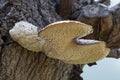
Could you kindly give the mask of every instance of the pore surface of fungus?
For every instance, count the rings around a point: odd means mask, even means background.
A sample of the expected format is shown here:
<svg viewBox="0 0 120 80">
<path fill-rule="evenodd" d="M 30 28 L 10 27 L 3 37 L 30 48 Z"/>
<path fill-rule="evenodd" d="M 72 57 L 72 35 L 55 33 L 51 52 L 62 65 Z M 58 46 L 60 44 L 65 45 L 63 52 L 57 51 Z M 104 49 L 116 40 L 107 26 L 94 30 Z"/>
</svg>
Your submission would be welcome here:
<svg viewBox="0 0 120 80">
<path fill-rule="evenodd" d="M 45 28 L 39 32 L 39 36 L 47 41 L 47 44 L 48 42 L 50 46 L 49 47 L 51 48 L 47 48 L 45 49 L 44 47 L 44 51 L 46 55 L 52 58 L 63 60 L 64 62 L 71 63 L 72 65 L 72 61 L 74 64 L 80 63 L 81 63 L 81 64 L 94 62 L 105 57 L 105 55 L 106 57 L 109 51 L 109 49 L 107 49 L 104 42 L 98 41 L 94 41 L 90 40 L 86 41 L 85 39 L 80 39 L 81 45 L 75 44 L 77 43 L 73 40 L 77 37 L 81 38 L 84 37 L 89 34 L 93 31 L 91 26 L 89 25 L 84 24 L 80 22 L 74 21 L 58 21 L 60 22 L 53 23 L 49 25 Z M 87 43 L 88 41 L 88 45 Z"/>
<path fill-rule="evenodd" d="M 89 34 L 93 32 L 92 26 L 88 25 L 85 24 L 77 21 L 72 21 L 66 20 L 68 21 L 61 21 L 53 23 L 48 25 L 44 28 L 43 29 L 38 31 L 38 28 L 35 26 L 27 22 L 21 21 L 16 23 L 15 25 L 9 32 L 12 38 L 22 46 L 27 49 L 30 50 L 37 52 L 41 51 L 45 53 L 47 56 L 52 58 L 61 60 L 67 63 L 74 64 L 82 64 L 94 62 L 103 58 L 109 53 L 109 49 L 107 47 L 106 49 L 105 43 L 101 41 L 92 40 L 80 39 L 82 38 Z"/>
<path fill-rule="evenodd" d="M 69 60 L 65 61 L 64 62 L 72 64 L 75 64 L 82 63 L 82 64 L 94 62 L 103 58 L 106 56 L 107 56 L 108 52 L 109 54 L 109 49 L 107 48 L 105 48 L 105 43 L 103 42 L 99 42 L 99 43 L 91 45 L 81 46 L 76 45 L 78 46 L 75 45 L 73 45 L 77 47 L 73 49 L 77 51 L 74 52 L 79 53 L 75 56 L 77 57 L 74 59 Z M 69 51 L 66 53 L 70 53 L 73 51 Z M 78 56 L 82 56 L 83 57 L 78 57 Z M 78 48 L 80 49 L 77 49 Z"/>
</svg>

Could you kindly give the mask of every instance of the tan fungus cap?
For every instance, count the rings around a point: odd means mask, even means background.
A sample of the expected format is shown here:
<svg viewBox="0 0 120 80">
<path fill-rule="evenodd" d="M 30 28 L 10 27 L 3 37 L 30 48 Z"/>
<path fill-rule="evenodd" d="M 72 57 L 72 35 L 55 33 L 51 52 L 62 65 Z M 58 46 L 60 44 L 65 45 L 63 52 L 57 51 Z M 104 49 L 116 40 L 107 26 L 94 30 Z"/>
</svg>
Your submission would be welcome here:
<svg viewBox="0 0 120 80">
<path fill-rule="evenodd" d="M 100 42 L 93 44 L 88 44 L 90 45 L 84 44 L 86 45 L 80 45 L 76 44 L 74 40 L 76 37 L 80 37 L 80 38 L 84 37 L 89 34 L 93 32 L 92 26 L 88 25 L 85 24 L 77 21 L 70 21 L 66 20 L 68 21 L 61 21 L 53 23 L 47 26 L 42 30 L 39 33 L 39 38 L 40 36 L 43 40 L 44 38 L 46 42 L 44 46 L 44 50 L 43 50 L 47 56 L 51 57 L 52 58 L 59 59 L 67 63 L 74 64 L 82 64 L 94 62 L 103 58 L 109 53 L 109 49 L 105 47 L 105 43 L 104 42 Z"/>
</svg>

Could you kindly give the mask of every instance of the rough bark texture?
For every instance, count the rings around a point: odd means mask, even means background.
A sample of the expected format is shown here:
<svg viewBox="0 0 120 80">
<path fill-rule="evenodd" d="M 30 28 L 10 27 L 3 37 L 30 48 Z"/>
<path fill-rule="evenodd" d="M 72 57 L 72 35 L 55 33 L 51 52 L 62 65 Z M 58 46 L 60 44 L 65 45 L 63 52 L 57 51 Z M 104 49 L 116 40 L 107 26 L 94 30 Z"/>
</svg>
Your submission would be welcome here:
<svg viewBox="0 0 120 80">
<path fill-rule="evenodd" d="M 78 74 L 82 73 L 82 69 L 84 65 L 74 65 L 66 64 L 58 60 L 55 60 L 47 57 L 42 53 L 37 53 L 29 51 L 25 49 L 12 40 L 8 32 L 14 25 L 17 21 L 23 20 L 27 21 L 39 27 L 39 29 L 43 28 L 46 25 L 50 23 L 64 19 L 64 18 L 64 16 L 60 16 L 57 14 L 61 13 L 55 10 L 57 9 L 55 5 L 57 1 L 55 0 L 0 0 L 0 80 L 84 80 Z M 111 49 L 120 47 L 120 15 L 119 17 L 120 11 L 120 7 L 119 5 L 112 10 L 110 15 L 104 17 L 86 18 L 84 15 L 82 8 L 90 3 L 91 5 L 95 3 L 93 0 L 75 0 L 75 4 L 71 7 L 70 5 L 72 4 L 66 5 L 69 10 L 64 14 L 69 16 L 65 16 L 65 18 L 77 20 L 92 25 L 94 29 L 94 33 L 85 38 L 90 38 L 95 39 L 102 40 L 106 41 L 108 45 Z M 107 56 L 109 57 L 113 57 L 118 58 L 120 53 L 119 49 L 116 49 L 111 51 L 110 55 Z M 105 0 L 105 1 L 100 3 L 105 3 L 105 2 L 109 4 L 109 0 Z M 60 0 L 64 2 L 66 0 Z M 90 66 L 94 63 L 91 63 Z M 64 3 L 61 4 L 64 5 Z"/>
<path fill-rule="evenodd" d="M 2 50 L 2 63 L 0 64 L 2 64 L 1 68 L 2 66 L 2 71 L 0 73 L 1 74 L 0 79 L 3 80 L 67 80 L 68 78 L 68 76 L 72 68 L 72 65 L 64 64 L 64 63 L 57 60 L 55 60 L 48 58 L 43 54 L 41 53 L 37 53 L 31 52 L 27 50 L 23 49 L 23 48 L 16 44 L 12 44 L 10 45 L 4 46 Z M 6 71 L 3 71 L 4 70 Z"/>
<path fill-rule="evenodd" d="M 111 11 L 113 18 L 112 16 L 112 21 L 113 23 L 111 32 L 109 38 L 108 42 L 109 42 L 108 46 L 112 48 L 120 48 L 120 4 L 116 5 L 113 9 L 112 7 Z"/>
<path fill-rule="evenodd" d="M 46 57 L 45 55 L 41 53 L 37 53 L 31 52 L 23 48 L 12 40 L 9 35 L 8 32 L 9 29 L 13 27 L 14 23 L 21 20 L 25 20 L 32 23 L 37 26 L 41 29 L 42 28 L 46 25 L 55 21 L 61 20 L 60 19 L 60 18 L 55 11 L 55 10 L 50 1 L 51 0 L 45 0 L 47 1 L 41 0 L 35 0 L 37 1 L 29 0 L 9 0 L 11 1 L 5 0 L 7 1 L 2 0 L 1 2 L 0 0 L 0 23 L 1 47 L 1 51 L 0 56 L 1 54 L 0 61 L 1 64 L 0 69 L 0 80 L 68 80 L 71 70 L 73 66 L 71 65 L 66 64 L 60 61 L 51 59 Z"/>
<path fill-rule="evenodd" d="M 74 4 L 75 0 L 60 0 L 60 8 L 59 12 L 61 16 L 65 19 L 68 19 L 70 16 L 72 12 L 73 2 Z"/>
</svg>

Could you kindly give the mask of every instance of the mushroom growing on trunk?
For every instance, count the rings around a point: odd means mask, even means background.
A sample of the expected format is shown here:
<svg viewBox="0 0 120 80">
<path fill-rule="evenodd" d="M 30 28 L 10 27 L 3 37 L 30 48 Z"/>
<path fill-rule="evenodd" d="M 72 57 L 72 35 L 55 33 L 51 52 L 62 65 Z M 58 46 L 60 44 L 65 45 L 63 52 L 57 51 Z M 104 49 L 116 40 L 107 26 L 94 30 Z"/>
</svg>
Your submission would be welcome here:
<svg viewBox="0 0 120 80">
<path fill-rule="evenodd" d="M 93 32 L 92 26 L 88 25 L 85 24 L 77 21 L 71 21 L 67 20 L 65 21 L 61 21 L 53 23 L 48 25 L 44 28 L 41 30 L 37 30 L 39 29 L 35 26 L 27 22 L 21 21 L 15 24 L 15 26 L 9 32 L 12 38 L 22 46 L 30 50 L 38 52 L 40 51 L 44 52 L 47 56 L 52 58 L 61 60 L 66 63 L 75 64 L 82 64 L 91 63 L 101 59 L 107 56 L 109 52 L 109 49 L 105 47 L 105 42 L 93 40 L 89 40 L 83 39 L 82 38 L 88 35 Z"/>
</svg>

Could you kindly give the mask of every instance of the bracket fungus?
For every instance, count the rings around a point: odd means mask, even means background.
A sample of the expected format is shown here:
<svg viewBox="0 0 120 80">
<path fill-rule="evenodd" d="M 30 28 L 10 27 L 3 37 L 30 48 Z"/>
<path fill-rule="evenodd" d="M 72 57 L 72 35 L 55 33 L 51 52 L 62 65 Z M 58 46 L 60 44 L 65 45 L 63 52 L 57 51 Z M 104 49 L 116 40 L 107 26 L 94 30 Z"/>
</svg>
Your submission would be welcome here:
<svg viewBox="0 0 120 80">
<path fill-rule="evenodd" d="M 90 40 L 80 39 L 82 38 L 89 34 L 93 32 L 92 26 L 76 21 L 73 21 L 67 20 L 65 21 L 61 21 L 53 23 L 48 25 L 44 28 L 40 30 L 37 29 L 37 27 L 27 22 L 21 21 L 16 23 L 15 25 L 9 32 L 12 38 L 16 41 L 22 46 L 27 49 L 30 50 L 38 52 L 40 51 L 44 52 L 47 56 L 52 58 L 61 60 L 64 62 L 72 64 L 84 64 L 94 62 L 103 58 L 109 53 L 109 49 L 107 48 L 106 47 L 105 42 L 94 40 Z"/>
</svg>

